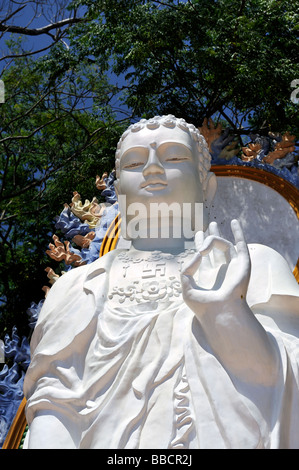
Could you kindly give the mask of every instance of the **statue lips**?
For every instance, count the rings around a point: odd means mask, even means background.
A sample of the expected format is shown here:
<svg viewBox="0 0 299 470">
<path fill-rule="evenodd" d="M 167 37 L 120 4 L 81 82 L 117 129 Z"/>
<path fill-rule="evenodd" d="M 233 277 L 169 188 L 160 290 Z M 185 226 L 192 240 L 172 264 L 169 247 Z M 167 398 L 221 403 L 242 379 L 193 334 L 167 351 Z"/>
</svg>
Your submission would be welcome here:
<svg viewBox="0 0 299 470">
<path fill-rule="evenodd" d="M 144 188 L 149 191 L 158 191 L 164 189 L 168 184 L 167 182 L 159 179 L 152 179 L 144 182 L 140 185 L 142 189 L 143 188 Z"/>
</svg>

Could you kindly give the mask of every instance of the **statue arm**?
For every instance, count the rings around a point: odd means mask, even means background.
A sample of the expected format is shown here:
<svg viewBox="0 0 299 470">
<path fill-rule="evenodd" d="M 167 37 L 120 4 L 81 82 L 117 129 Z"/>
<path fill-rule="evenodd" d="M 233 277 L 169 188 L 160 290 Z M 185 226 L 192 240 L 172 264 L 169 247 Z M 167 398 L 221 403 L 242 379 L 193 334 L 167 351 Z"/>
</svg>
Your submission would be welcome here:
<svg viewBox="0 0 299 470">
<path fill-rule="evenodd" d="M 259 322 L 247 304 L 246 297 L 250 277 L 251 263 L 247 245 L 244 239 L 242 229 L 237 221 L 232 221 L 232 229 L 235 239 L 235 245 L 215 234 L 206 238 L 198 252 L 188 265 L 184 267 L 181 278 L 184 301 L 195 314 L 201 325 L 212 351 L 228 372 L 243 382 L 248 382 L 254 385 L 261 385 L 270 386 L 276 383 L 279 370 L 279 355 L 275 340 L 270 336 Z M 224 255 L 225 260 L 218 272 L 214 285 L 212 289 L 205 289 L 196 284 L 193 277 L 203 264 L 203 259 L 209 255 L 214 249 Z M 213 266 L 208 267 L 206 262 L 204 269 L 208 276 L 208 270 L 216 270 Z"/>
<path fill-rule="evenodd" d="M 76 448 L 75 442 L 70 430 L 73 426 L 67 422 L 66 418 L 62 419 L 61 414 L 59 416 L 54 410 L 48 411 L 38 412 L 30 426 L 26 447 L 30 449 L 72 449 Z"/>
<path fill-rule="evenodd" d="M 77 387 L 80 386 L 79 371 L 85 358 L 90 338 L 86 333 L 92 322 L 95 312 L 93 296 L 85 292 L 83 287 L 88 267 L 83 265 L 65 274 L 52 286 L 41 312 L 31 342 L 31 362 L 24 379 L 24 394 L 27 400 L 26 415 L 29 426 L 29 435 L 27 441 L 29 448 L 74 448 L 80 439 L 75 433 L 79 433 L 77 405 L 80 404 L 80 394 Z"/>
</svg>

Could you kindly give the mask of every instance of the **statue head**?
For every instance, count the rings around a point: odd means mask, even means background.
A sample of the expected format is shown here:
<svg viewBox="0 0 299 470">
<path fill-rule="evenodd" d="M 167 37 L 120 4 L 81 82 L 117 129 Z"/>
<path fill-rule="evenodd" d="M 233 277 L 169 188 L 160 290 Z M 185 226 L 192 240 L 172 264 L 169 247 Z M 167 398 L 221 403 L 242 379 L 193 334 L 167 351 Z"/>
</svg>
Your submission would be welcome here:
<svg viewBox="0 0 299 470">
<path fill-rule="evenodd" d="M 205 139 L 194 125 L 188 123 L 183 119 L 179 119 L 171 115 L 166 116 L 157 116 L 149 120 L 143 119 L 137 123 L 130 126 L 121 137 L 118 144 L 116 154 L 116 176 L 115 187 L 119 200 L 120 210 L 122 217 L 130 205 L 136 203 L 143 204 L 145 208 L 144 214 L 140 215 L 140 219 L 144 218 L 152 222 L 150 215 L 150 206 L 161 204 L 174 208 L 175 203 L 180 210 L 188 205 L 201 204 L 202 208 L 202 214 L 201 221 L 196 225 L 191 215 L 194 231 L 206 229 L 208 222 L 208 210 L 216 192 L 216 176 L 210 172 L 211 159 Z M 127 224 L 128 218 L 128 212 L 125 219 Z M 172 220 L 181 218 L 175 216 Z"/>
</svg>

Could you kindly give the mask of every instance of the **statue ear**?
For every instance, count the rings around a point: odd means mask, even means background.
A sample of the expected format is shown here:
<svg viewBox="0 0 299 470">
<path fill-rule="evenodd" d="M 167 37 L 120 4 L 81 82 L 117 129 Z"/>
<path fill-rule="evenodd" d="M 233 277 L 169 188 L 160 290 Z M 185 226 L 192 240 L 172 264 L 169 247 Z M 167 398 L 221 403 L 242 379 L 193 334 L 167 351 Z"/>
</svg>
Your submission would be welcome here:
<svg viewBox="0 0 299 470">
<path fill-rule="evenodd" d="M 209 172 L 207 176 L 206 183 L 204 190 L 204 195 L 206 204 L 209 208 L 212 203 L 214 199 L 217 189 L 217 180 L 216 176 L 213 172 Z"/>
</svg>

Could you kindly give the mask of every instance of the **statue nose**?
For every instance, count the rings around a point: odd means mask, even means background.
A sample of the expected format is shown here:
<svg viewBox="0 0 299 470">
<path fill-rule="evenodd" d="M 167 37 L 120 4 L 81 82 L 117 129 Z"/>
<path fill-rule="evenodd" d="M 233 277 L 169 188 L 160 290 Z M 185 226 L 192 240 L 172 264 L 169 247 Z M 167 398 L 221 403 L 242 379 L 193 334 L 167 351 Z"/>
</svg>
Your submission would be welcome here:
<svg viewBox="0 0 299 470">
<path fill-rule="evenodd" d="M 147 161 L 143 169 L 143 173 L 145 177 L 146 176 L 150 174 L 162 174 L 165 172 L 163 166 L 160 161 L 158 157 L 155 149 L 151 149 L 149 153 L 149 156 Z"/>
</svg>

